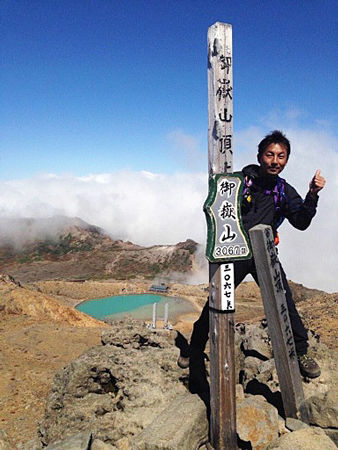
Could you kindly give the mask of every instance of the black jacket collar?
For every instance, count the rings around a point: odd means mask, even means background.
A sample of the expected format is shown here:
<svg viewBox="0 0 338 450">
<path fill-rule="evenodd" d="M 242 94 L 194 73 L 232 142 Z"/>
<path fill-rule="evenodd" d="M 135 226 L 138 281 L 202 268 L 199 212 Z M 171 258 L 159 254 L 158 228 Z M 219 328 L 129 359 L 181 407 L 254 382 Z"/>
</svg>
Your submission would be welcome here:
<svg viewBox="0 0 338 450">
<path fill-rule="evenodd" d="M 278 176 L 269 176 L 263 177 L 259 175 L 259 172 L 260 166 L 259 166 L 255 164 L 251 164 L 251 165 L 246 166 L 242 169 L 242 173 L 243 173 L 245 177 L 249 177 L 253 182 L 254 185 L 261 188 L 270 190 L 274 188 L 277 184 Z"/>
</svg>

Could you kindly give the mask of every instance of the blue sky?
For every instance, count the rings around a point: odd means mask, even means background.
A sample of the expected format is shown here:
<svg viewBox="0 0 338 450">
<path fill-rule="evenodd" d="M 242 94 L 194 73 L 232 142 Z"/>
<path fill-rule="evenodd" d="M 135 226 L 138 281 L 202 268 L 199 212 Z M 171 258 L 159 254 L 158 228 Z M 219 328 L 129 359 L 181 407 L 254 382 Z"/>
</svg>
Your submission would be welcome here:
<svg viewBox="0 0 338 450">
<path fill-rule="evenodd" d="M 183 169 L 179 135 L 189 136 L 198 151 L 196 161 L 189 167 L 207 170 L 207 100 L 206 39 L 208 27 L 217 21 L 233 24 L 234 54 L 234 133 L 259 125 L 264 132 L 269 132 L 270 119 L 280 117 L 309 128 L 325 129 L 335 135 L 334 125 L 337 121 L 337 2 L 329 0 L 242 1 L 172 0 L 1 0 L 0 151 L 0 179 L 7 180 L 47 173 L 83 175 L 125 169 L 170 173 Z"/>
<path fill-rule="evenodd" d="M 284 268 L 291 279 L 311 287 L 338 291 L 336 272 L 338 253 L 332 251 L 337 236 L 338 208 L 332 207 L 338 193 L 338 138 L 336 125 L 338 117 L 337 81 L 338 3 L 332 0 L 210 1 L 206 0 L 0 0 L 1 27 L 0 108 L 0 217 L 48 217 L 57 215 L 74 216 L 101 227 L 115 239 L 129 240 L 141 245 L 171 244 L 191 238 L 204 245 L 206 229 L 202 206 L 207 194 L 207 30 L 217 21 L 233 24 L 234 65 L 234 170 L 255 161 L 256 147 L 264 135 L 276 128 L 283 130 L 292 141 L 291 157 L 283 174 L 304 198 L 315 169 L 320 168 L 328 183 L 321 193 L 318 211 L 309 230 L 302 234 L 284 221 L 280 234 Z M 206 259 L 199 282 L 207 282 Z"/>
</svg>

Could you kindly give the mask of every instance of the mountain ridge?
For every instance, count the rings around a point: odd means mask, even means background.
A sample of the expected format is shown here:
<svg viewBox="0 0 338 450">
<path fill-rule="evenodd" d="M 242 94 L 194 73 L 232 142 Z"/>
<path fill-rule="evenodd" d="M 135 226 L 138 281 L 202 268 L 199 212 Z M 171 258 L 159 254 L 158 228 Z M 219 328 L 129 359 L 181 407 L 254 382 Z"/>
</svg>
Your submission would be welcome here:
<svg viewBox="0 0 338 450">
<path fill-rule="evenodd" d="M 173 272 L 191 273 L 195 264 L 194 257 L 198 244 L 190 239 L 175 245 L 155 245 L 148 247 L 143 247 L 128 241 L 114 240 L 101 228 L 87 223 L 79 218 L 67 218 L 63 216 L 58 216 L 54 218 L 42 219 L 0 219 L 0 271 L 9 273 L 17 279 L 25 282 L 52 279 L 80 278 L 85 279 L 129 279 L 138 277 L 149 278 L 159 275 L 168 275 Z"/>
</svg>

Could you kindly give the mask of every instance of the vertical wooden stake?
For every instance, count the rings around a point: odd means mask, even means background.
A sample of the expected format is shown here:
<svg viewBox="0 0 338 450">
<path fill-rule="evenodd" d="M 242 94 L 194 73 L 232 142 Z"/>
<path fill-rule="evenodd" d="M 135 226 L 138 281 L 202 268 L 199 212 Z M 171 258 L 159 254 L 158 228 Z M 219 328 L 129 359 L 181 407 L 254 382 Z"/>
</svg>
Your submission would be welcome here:
<svg viewBox="0 0 338 450">
<path fill-rule="evenodd" d="M 274 358 L 279 380 L 281 393 L 286 417 L 291 417 L 300 419 L 307 423 L 308 420 L 307 415 L 304 405 L 304 397 L 300 373 L 297 358 L 295 345 L 293 337 L 281 275 L 280 267 L 274 243 L 273 233 L 271 227 L 266 225 L 261 224 L 249 229 L 250 236 L 264 308 L 266 316 L 274 354 Z"/>
<path fill-rule="evenodd" d="M 168 303 L 165 303 L 164 316 L 164 321 L 163 328 L 168 328 L 168 319 L 169 311 L 169 307 Z"/>
<path fill-rule="evenodd" d="M 214 449 L 237 449 L 236 422 L 235 383 L 234 342 L 234 312 L 225 313 L 222 307 L 222 294 L 221 263 L 209 263 L 210 348 L 210 404 L 211 408 L 210 423 L 210 441 Z M 217 22 L 208 29 L 208 153 L 209 179 L 219 173 L 232 172 L 233 142 L 233 85 L 232 68 L 233 64 L 232 55 L 232 25 Z"/>
<path fill-rule="evenodd" d="M 154 303 L 153 306 L 153 315 L 152 328 L 156 329 L 157 315 L 157 303 Z"/>
</svg>

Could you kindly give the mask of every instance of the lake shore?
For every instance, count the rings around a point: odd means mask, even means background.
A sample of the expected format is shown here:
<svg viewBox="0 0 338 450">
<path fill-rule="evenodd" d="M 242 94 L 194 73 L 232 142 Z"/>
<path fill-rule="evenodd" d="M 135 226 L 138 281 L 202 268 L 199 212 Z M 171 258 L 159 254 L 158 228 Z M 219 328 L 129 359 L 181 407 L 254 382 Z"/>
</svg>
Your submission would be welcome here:
<svg viewBox="0 0 338 450">
<path fill-rule="evenodd" d="M 92 299 L 81 302 L 75 306 L 77 310 L 99 320 L 110 322 L 113 320 L 122 320 L 128 318 L 139 320 L 147 322 L 152 322 L 153 318 L 154 305 L 156 303 L 157 321 L 164 320 L 166 304 L 167 306 L 169 323 L 172 325 L 179 321 L 181 317 L 190 314 L 197 314 L 198 310 L 194 304 L 190 301 L 181 297 L 152 292 L 146 292 L 144 293 L 131 294 L 103 297 L 105 298 Z"/>
<path fill-rule="evenodd" d="M 85 301 L 113 296 L 145 294 L 150 293 L 150 288 L 152 284 L 156 284 L 156 281 L 146 281 L 142 279 L 123 281 L 113 279 L 102 281 L 84 281 L 80 282 L 68 281 L 60 281 L 54 280 L 37 282 L 28 284 L 27 286 L 54 297 L 60 302 L 68 306 L 74 307 Z M 188 313 L 179 313 L 173 317 L 169 312 L 169 321 L 172 326 L 183 334 L 190 335 L 192 331 L 193 324 L 198 318 L 208 298 L 208 283 L 196 285 L 188 285 L 172 282 L 167 284 L 169 289 L 168 293 L 162 295 L 169 297 L 181 298 L 188 301 L 192 306 L 193 310 Z M 236 290 L 236 322 L 256 320 L 264 316 L 263 306 L 261 302 L 256 301 L 260 296 L 260 292 L 258 286 L 250 282 L 248 283 L 244 282 Z M 145 323 L 151 323 L 151 315 Z M 160 327 L 162 322 L 158 321 Z"/>
<path fill-rule="evenodd" d="M 113 280 L 76 282 L 66 281 L 52 281 L 47 281 L 31 283 L 26 286 L 39 290 L 44 293 L 52 296 L 67 306 L 75 307 L 88 300 L 104 298 L 112 296 L 146 294 L 151 293 L 150 288 L 151 284 L 157 284 L 142 280 L 122 281 Z M 207 299 L 207 284 L 193 285 L 184 285 L 177 283 L 168 283 L 169 292 L 161 295 L 171 298 L 180 298 L 187 301 L 193 306 L 190 312 L 178 313 L 173 316 L 172 312 L 169 309 L 169 323 L 181 332 L 190 333 L 194 322 L 198 317 Z M 146 322 L 151 323 L 151 317 Z M 159 326 L 161 322 L 158 320 Z"/>
</svg>

